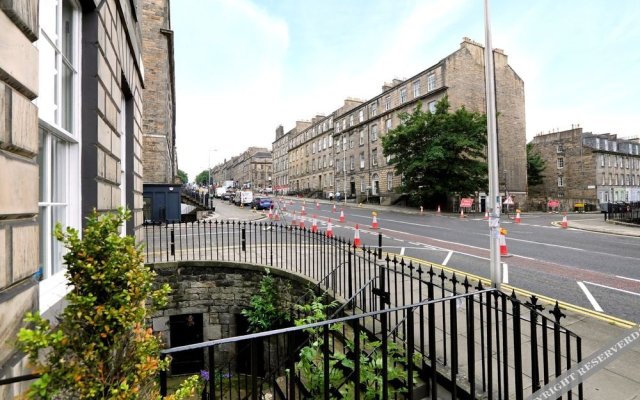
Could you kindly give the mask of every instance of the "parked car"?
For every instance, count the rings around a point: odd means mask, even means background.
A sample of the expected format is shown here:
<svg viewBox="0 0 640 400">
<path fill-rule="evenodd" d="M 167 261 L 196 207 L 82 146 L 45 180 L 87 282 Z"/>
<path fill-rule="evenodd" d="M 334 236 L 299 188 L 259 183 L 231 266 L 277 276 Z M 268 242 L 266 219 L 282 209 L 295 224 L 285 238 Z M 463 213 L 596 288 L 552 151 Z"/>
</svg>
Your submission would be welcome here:
<svg viewBox="0 0 640 400">
<path fill-rule="evenodd" d="M 252 207 L 258 210 L 264 210 L 269 209 L 272 207 L 273 203 L 272 199 L 269 197 L 255 197 L 252 203 Z"/>
</svg>

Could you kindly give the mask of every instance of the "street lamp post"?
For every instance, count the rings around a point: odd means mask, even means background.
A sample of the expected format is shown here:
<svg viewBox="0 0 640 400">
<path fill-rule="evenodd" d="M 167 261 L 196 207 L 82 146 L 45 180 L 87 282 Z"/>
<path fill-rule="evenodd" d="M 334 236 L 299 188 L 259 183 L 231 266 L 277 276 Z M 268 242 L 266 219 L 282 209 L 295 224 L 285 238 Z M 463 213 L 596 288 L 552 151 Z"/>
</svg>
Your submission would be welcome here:
<svg viewBox="0 0 640 400">
<path fill-rule="evenodd" d="M 502 278 L 500 256 L 500 216 L 502 203 L 499 189 L 498 168 L 497 133 L 496 124 L 495 93 L 495 73 L 493 61 L 493 51 L 491 41 L 490 23 L 489 14 L 489 0 L 484 0 L 485 47 L 484 53 L 485 69 L 485 85 L 487 116 L 488 154 L 489 196 L 489 204 L 488 204 L 490 215 L 489 223 L 490 231 L 490 276 L 493 287 L 501 289 Z"/>
<path fill-rule="evenodd" d="M 346 142 L 346 138 L 344 134 L 342 134 L 343 157 L 343 194 L 344 200 L 345 206 L 347 202 L 346 189 Z"/>
</svg>

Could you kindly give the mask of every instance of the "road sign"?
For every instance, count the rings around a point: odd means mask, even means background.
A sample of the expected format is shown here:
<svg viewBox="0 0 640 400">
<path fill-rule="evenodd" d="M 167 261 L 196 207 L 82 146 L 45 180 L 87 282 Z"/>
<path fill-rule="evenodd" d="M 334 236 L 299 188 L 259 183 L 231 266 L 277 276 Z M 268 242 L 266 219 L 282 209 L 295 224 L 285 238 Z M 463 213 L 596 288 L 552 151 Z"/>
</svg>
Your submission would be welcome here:
<svg viewBox="0 0 640 400">
<path fill-rule="evenodd" d="M 558 200 L 549 200 L 547 205 L 548 205 L 549 208 L 554 208 L 559 207 L 560 204 Z"/>
<path fill-rule="evenodd" d="M 472 206 L 473 204 L 473 198 L 462 198 L 460 202 L 460 207 L 463 208 L 468 208 Z"/>
<path fill-rule="evenodd" d="M 503 204 L 508 205 L 512 205 L 514 204 L 513 200 L 511 196 L 508 196 L 503 203 Z"/>
</svg>

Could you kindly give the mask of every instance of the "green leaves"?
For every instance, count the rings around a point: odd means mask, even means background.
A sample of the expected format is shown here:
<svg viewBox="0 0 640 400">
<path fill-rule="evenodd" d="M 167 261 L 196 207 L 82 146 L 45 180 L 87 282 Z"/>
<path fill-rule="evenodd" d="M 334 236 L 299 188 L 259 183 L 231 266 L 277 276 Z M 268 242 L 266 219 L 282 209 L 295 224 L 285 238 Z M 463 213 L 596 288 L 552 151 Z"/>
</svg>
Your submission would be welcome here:
<svg viewBox="0 0 640 400">
<path fill-rule="evenodd" d="M 155 274 L 143 264 L 143 254 L 132 236 L 120 236 L 120 225 L 130 217 L 130 212 L 121 209 L 116 213 L 99 214 L 95 211 L 89 216 L 81 238 L 78 230 L 57 226 L 53 235 L 68 248 L 64 260 L 67 267 L 66 274 L 72 289 L 66 298 L 68 305 L 59 317 L 59 323 L 54 327 L 37 314 L 27 314 L 25 321 L 29 327 L 21 329 L 18 335 L 18 347 L 27 354 L 41 376 L 32 386 L 28 394 L 29 398 L 127 399 L 150 398 L 157 394 L 155 378 L 159 370 L 167 367 L 167 363 L 159 360 L 161 342 L 145 324 L 154 304 L 165 304 L 169 289 L 166 285 L 154 291 L 153 284 Z"/>
<path fill-rule="evenodd" d="M 251 297 L 250 302 L 250 307 L 241 312 L 247 319 L 249 323 L 249 330 L 253 332 L 261 332 L 282 327 L 290 318 L 285 305 L 283 294 L 288 292 L 288 287 L 283 284 L 279 284 L 274 277 L 270 273 L 269 269 L 265 269 L 265 273 L 261 281 L 259 292 Z"/>
<path fill-rule="evenodd" d="M 422 111 L 420 103 L 413 113 L 401 113 L 400 118 L 402 123 L 382 138 L 384 156 L 392 156 L 391 162 L 395 167 L 397 173 L 403 176 L 404 191 L 418 193 L 425 197 L 440 197 L 455 194 L 465 196 L 488 187 L 485 149 L 487 141 L 486 130 L 486 120 L 485 115 L 468 111 L 463 107 L 450 114 L 448 99 L 445 97 L 438 102 L 434 113 Z"/>
<path fill-rule="evenodd" d="M 527 182 L 529 186 L 535 186 L 543 183 L 544 177 L 543 173 L 546 167 L 546 162 L 531 142 L 526 145 L 527 163 Z"/>
</svg>

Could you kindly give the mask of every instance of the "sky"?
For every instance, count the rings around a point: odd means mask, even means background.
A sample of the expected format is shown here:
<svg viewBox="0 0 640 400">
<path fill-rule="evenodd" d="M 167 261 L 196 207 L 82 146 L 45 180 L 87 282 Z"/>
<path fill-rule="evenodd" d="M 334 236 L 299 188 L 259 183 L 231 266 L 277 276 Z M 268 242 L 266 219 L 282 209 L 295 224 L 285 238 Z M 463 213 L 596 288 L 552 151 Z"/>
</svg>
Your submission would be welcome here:
<svg viewBox="0 0 640 400">
<path fill-rule="evenodd" d="M 316 114 L 327 115 L 339 108 L 347 97 L 368 99 L 380 93 L 382 84 L 395 78 L 406 79 L 424 70 L 458 49 L 463 36 L 484 44 L 483 0 L 172 0 L 171 5 L 171 24 L 175 34 L 176 94 L 176 130 L 179 168 L 187 172 L 191 181 L 200 172 L 241 153 L 252 145 L 271 149 L 277 126 L 282 125 L 286 131 L 294 127 L 296 120 L 309 120 Z M 511 66 L 524 81 L 527 142 L 539 133 L 568 129 L 577 123 L 587 132 L 616 134 L 620 137 L 640 137 L 640 1 L 636 0 L 490 0 L 490 20 L 493 47 L 504 49 Z"/>
</svg>

